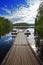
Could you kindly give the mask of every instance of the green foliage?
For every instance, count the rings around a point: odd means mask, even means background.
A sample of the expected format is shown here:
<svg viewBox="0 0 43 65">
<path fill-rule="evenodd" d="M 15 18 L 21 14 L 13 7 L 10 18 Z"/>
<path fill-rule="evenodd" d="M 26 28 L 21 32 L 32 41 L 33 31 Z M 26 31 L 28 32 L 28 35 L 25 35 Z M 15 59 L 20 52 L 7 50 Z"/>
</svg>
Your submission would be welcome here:
<svg viewBox="0 0 43 65">
<path fill-rule="evenodd" d="M 3 34 L 9 33 L 12 29 L 12 24 L 9 20 L 2 17 L 0 17 L 0 36 L 5 35 Z"/>
<path fill-rule="evenodd" d="M 14 26 L 34 26 L 34 24 L 22 23 L 18 23 L 14 24 Z"/>
<path fill-rule="evenodd" d="M 43 37 L 43 4 L 42 6 L 43 2 L 40 6 L 42 7 L 39 7 L 39 11 L 37 17 L 36 15 L 35 24 L 35 30 L 42 39 Z"/>
</svg>

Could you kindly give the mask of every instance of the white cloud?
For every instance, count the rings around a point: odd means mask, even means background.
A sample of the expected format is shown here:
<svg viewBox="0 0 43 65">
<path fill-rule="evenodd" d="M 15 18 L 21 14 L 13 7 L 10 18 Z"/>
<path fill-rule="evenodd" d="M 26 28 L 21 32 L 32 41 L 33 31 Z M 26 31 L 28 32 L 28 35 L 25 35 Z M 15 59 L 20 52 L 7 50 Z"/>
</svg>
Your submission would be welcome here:
<svg viewBox="0 0 43 65">
<path fill-rule="evenodd" d="M 0 8 L 10 15 L 11 14 L 11 10 L 10 10 L 6 8 Z"/>
<path fill-rule="evenodd" d="M 7 18 L 11 20 L 12 21 L 14 22 L 12 23 L 19 22 L 25 22 L 30 23 L 34 23 L 35 18 L 38 12 L 37 9 L 39 8 L 40 0 L 35 0 L 37 1 L 33 0 L 30 0 L 30 7 L 27 7 L 27 8 L 23 6 L 22 6 L 18 9 L 15 10 L 17 11 L 13 11 L 12 15 L 11 13 L 11 11 L 7 9 L 2 9 L 4 10 L 8 13 L 11 14 L 10 16 L 4 16 Z M 27 0 L 27 4 L 29 4 L 29 0 Z"/>
</svg>

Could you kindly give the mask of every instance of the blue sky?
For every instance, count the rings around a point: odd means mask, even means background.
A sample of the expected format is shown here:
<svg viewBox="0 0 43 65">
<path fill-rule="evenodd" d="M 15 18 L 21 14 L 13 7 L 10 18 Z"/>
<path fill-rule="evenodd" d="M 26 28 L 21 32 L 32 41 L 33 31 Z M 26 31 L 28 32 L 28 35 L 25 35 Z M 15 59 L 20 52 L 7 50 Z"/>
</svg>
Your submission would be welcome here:
<svg viewBox="0 0 43 65">
<path fill-rule="evenodd" d="M 14 9 L 15 10 L 21 6 L 23 6 L 21 5 L 27 6 L 27 4 L 25 0 L 0 0 L 0 14 L 4 15 L 9 14 L 4 10 L 7 9 L 9 9 L 12 13 Z M 5 8 L 6 9 L 4 9 L 4 8 Z"/>
<path fill-rule="evenodd" d="M 16 23 L 21 22 L 34 23 L 34 21 L 38 11 L 37 10 L 39 7 L 41 1 L 39 0 L 34 1 L 36 0 L 0 0 L 0 16 L 7 18 L 13 23 L 14 23 L 18 22 Z M 33 13 L 34 13 L 34 14 L 33 15 Z"/>
</svg>

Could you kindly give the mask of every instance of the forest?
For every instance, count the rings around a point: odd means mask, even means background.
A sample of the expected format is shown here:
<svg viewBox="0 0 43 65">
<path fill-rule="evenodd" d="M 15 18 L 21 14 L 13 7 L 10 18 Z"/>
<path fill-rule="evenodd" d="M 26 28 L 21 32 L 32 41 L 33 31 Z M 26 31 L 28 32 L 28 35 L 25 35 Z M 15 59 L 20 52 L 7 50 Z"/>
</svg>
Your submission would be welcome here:
<svg viewBox="0 0 43 65">
<path fill-rule="evenodd" d="M 40 36 L 40 38 L 43 38 L 43 1 L 40 5 L 39 10 L 38 8 L 38 13 L 35 20 L 35 35 L 37 33 L 38 36 Z"/>
<path fill-rule="evenodd" d="M 36 38 L 35 38 L 37 50 L 38 55 L 41 59 L 43 63 L 43 2 L 42 2 L 39 7 L 37 17 L 36 15 L 35 24 L 35 34 Z"/>
<path fill-rule="evenodd" d="M 6 35 L 5 34 L 10 32 L 12 30 L 13 26 L 11 22 L 7 19 L 3 17 L 0 17 L 0 38 L 2 35 Z"/>
</svg>

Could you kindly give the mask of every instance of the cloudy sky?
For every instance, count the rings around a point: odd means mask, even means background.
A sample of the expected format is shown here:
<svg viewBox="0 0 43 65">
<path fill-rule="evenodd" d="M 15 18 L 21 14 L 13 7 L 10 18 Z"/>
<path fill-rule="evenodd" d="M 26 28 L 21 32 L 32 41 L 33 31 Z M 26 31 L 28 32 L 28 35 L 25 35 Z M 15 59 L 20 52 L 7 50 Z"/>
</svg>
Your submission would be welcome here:
<svg viewBox="0 0 43 65">
<path fill-rule="evenodd" d="M 0 0 L 0 16 L 7 18 L 11 21 L 13 22 L 11 23 L 15 23 L 18 22 L 16 23 L 21 22 L 34 23 L 35 18 L 38 12 L 39 11 L 37 11 L 41 2 L 41 0 Z"/>
</svg>

